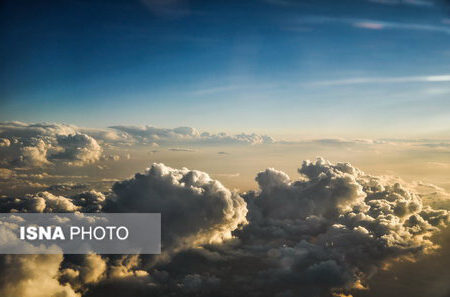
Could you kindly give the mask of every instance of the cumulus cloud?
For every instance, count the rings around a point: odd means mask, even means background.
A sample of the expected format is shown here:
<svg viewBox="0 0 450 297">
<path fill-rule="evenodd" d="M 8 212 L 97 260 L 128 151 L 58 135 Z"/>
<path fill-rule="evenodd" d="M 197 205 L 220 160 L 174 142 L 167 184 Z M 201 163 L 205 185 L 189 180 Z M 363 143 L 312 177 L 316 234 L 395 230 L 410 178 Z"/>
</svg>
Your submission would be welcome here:
<svg viewBox="0 0 450 297">
<path fill-rule="evenodd" d="M 83 192 L 70 197 L 55 195 L 47 191 L 39 192 L 35 194 L 28 194 L 23 197 L 5 197 L 0 200 L 0 212 L 44 213 L 50 213 L 54 212 L 58 213 L 73 212 L 77 211 L 84 212 L 97 212 L 101 210 L 106 198 L 104 194 L 94 190 Z"/>
<path fill-rule="evenodd" d="M 63 150 L 50 156 L 52 160 L 53 159 L 59 159 L 64 160 L 70 164 L 73 165 L 81 166 L 85 164 L 93 163 L 98 160 L 99 160 L 102 152 L 102 149 L 95 139 L 87 135 L 83 134 L 73 134 L 69 135 L 57 135 L 57 144 L 63 148 Z"/>
<path fill-rule="evenodd" d="M 384 183 L 388 183 L 393 184 L 397 183 L 402 185 L 419 195 L 423 203 L 434 208 L 450 209 L 450 194 L 445 189 L 434 184 L 429 183 L 422 181 L 414 181 L 408 182 L 399 177 L 389 176 L 376 177 Z M 436 167 L 439 166 L 432 164 Z"/>
<path fill-rule="evenodd" d="M 57 196 L 45 191 L 46 192 L 40 192 L 36 194 L 32 194 L 26 195 L 22 198 L 4 199 L 3 200 L 0 206 L 0 210 L 3 212 L 7 211 L 12 212 L 37 212 L 41 213 L 44 212 L 72 212 L 80 209 L 70 201 L 72 200 L 62 196 Z"/>
<path fill-rule="evenodd" d="M 67 297 L 80 297 L 81 295 L 75 292 L 71 286 L 61 284 L 58 280 L 60 273 L 60 265 L 63 259 L 63 255 L 2 255 L 0 258 L 0 296 L 7 296 L 36 297 L 62 296 Z"/>
<path fill-rule="evenodd" d="M 298 293 L 306 288 L 313 297 L 322 294 L 327 290 L 342 293 L 367 286 L 367 280 L 379 269 L 393 259 L 426 253 L 436 247 L 431 240 L 432 235 L 447 224 L 449 219 L 448 212 L 444 210 L 436 210 L 423 206 L 420 197 L 398 184 L 383 184 L 381 179 L 368 175 L 346 163 L 334 164 L 320 158 L 315 162 L 305 161 L 299 171 L 305 179 L 293 181 L 285 173 L 272 169 L 268 169 L 258 174 L 256 179 L 260 188 L 259 192 L 250 193 L 245 197 L 248 203 L 250 224 L 238 236 L 252 247 L 257 237 L 258 247 L 272 257 L 276 264 L 266 270 L 265 277 L 269 283 L 278 288 L 282 287 L 288 292 Z M 295 284 L 303 283 L 303 288 L 296 288 Z"/>
<path fill-rule="evenodd" d="M 12 170 L 4 168 L 0 168 L 0 180 L 7 180 L 11 178 L 14 174 L 14 172 Z"/>
<path fill-rule="evenodd" d="M 300 179 L 294 180 L 282 171 L 269 168 L 256 175 L 259 190 L 241 194 L 231 191 L 205 173 L 195 170 L 170 168 L 162 164 L 154 164 L 144 173 L 139 173 L 129 179 L 115 183 L 108 194 L 92 191 L 69 197 L 57 196 L 46 192 L 15 199 L 1 199 L 2 211 L 92 211 L 115 212 L 160 212 L 162 216 L 162 255 L 158 257 L 141 255 L 127 256 L 109 256 L 65 257 L 60 270 L 52 271 L 51 275 L 59 277 L 56 290 L 69 289 L 87 296 L 195 296 L 348 296 L 358 290 L 370 288 L 370 280 L 377 272 L 402 259 L 418 258 L 439 250 L 432 237 L 449 223 L 448 211 L 424 206 L 421 197 L 405 186 L 382 177 L 369 175 L 347 163 L 333 164 L 321 158 L 313 162 L 305 160 L 299 169 Z M 24 282 L 19 276 L 19 283 Z"/>
<path fill-rule="evenodd" d="M 213 179 L 206 173 L 185 168 L 179 169 L 174 169 L 161 164 L 154 164 L 143 174 L 137 174 L 131 179 L 115 183 L 112 188 L 113 194 L 112 198 L 106 206 L 105 211 L 119 212 L 151 212 L 162 213 L 162 249 L 166 251 L 183 247 L 191 247 L 203 244 L 218 242 L 231 238 L 231 232 L 241 225 L 245 224 L 247 211 L 246 204 L 240 195 L 227 189 L 218 181 Z"/>
<path fill-rule="evenodd" d="M 348 294 L 353 290 L 369 287 L 368 280 L 380 269 L 398 259 L 425 254 L 434 250 L 436 246 L 430 237 L 448 223 L 448 213 L 444 210 L 435 210 L 423 205 L 420 197 L 398 183 L 388 184 L 384 179 L 368 175 L 346 163 L 333 164 L 320 158 L 315 162 L 304 162 L 299 170 L 303 178 L 293 181 L 286 173 L 273 169 L 267 169 L 256 176 L 260 191 L 244 194 L 248 212 L 247 217 L 248 223 L 241 229 L 232 227 L 234 239 L 229 241 L 209 242 L 203 239 L 196 244 L 194 249 L 177 250 L 168 263 L 158 264 L 156 270 L 165 272 L 174 285 L 164 280 L 152 280 L 155 284 L 147 293 L 162 294 L 169 292 L 181 295 L 186 294 L 236 296 L 314 296 Z M 145 209 L 161 211 L 164 218 L 165 209 L 171 209 L 167 204 L 157 203 L 165 207 L 147 208 L 139 189 L 146 188 L 149 193 L 155 191 L 155 185 L 148 186 L 145 176 L 138 176 L 125 184 L 117 183 L 114 191 L 122 197 L 122 203 L 136 205 L 128 210 Z M 157 173 L 156 176 L 180 176 L 176 180 L 181 181 L 186 174 L 180 174 L 176 171 L 169 170 L 172 174 Z M 178 217 L 169 214 L 171 221 L 162 223 L 176 225 Z M 187 213 L 198 208 L 193 206 L 183 206 Z M 157 167 L 152 169 L 157 172 L 164 170 Z M 141 187 L 134 186 L 140 180 Z M 186 223 L 192 220 L 179 219 Z M 122 205 L 118 209 L 128 209 Z M 132 287 L 137 286 L 142 290 L 136 282 Z M 167 198 L 173 194 L 164 194 Z M 149 269 L 151 275 L 154 267 Z M 173 227 L 167 230 L 178 230 Z"/>
<path fill-rule="evenodd" d="M 88 135 L 79 132 L 76 127 L 62 124 L 29 124 L 18 122 L 9 122 L 7 123 L 0 123 L 0 137 L 2 137 L 2 144 L 9 144 L 0 146 L 0 155 L 2 159 L 1 164 L 6 167 L 15 167 L 19 166 L 34 167 L 49 165 L 59 161 L 68 165 L 81 166 L 87 164 L 96 162 L 101 157 L 102 149 L 95 139 Z"/>
<path fill-rule="evenodd" d="M 104 161 L 119 161 L 121 159 L 120 155 L 114 154 L 110 154 L 108 155 L 104 155 L 100 158 Z M 129 159 L 128 157 L 127 159 Z"/>
<path fill-rule="evenodd" d="M 77 130 L 81 133 L 86 134 L 94 138 L 99 142 L 101 143 L 120 144 L 124 144 L 128 142 L 132 141 L 127 133 L 112 129 L 102 129 L 84 128 L 78 127 Z"/>
<path fill-rule="evenodd" d="M 75 256 L 72 262 L 65 263 L 65 268 L 61 271 L 60 275 L 60 279 L 62 283 L 68 283 L 77 290 L 82 290 L 86 285 L 93 284 L 98 282 L 105 277 L 107 267 L 107 263 L 100 255 L 92 254 L 86 255 L 79 255 Z"/>
<path fill-rule="evenodd" d="M 439 252 L 431 255 L 410 261 L 401 262 L 391 266 L 390 269 L 385 269 L 374 276 L 371 282 L 370 290 L 366 290 L 359 296 L 371 297 L 375 297 L 379 296 L 388 297 L 402 296 L 415 297 L 429 296 L 434 297 L 447 297 L 450 293 L 450 271 L 448 268 L 450 264 L 450 230 L 447 229 L 436 239 L 442 246 Z"/>
<path fill-rule="evenodd" d="M 78 207 L 82 209 L 82 212 L 100 212 L 104 205 L 106 201 L 106 195 L 103 193 L 95 190 L 92 190 L 84 192 L 75 195 L 71 197 L 71 201 Z"/>
<path fill-rule="evenodd" d="M 87 184 L 77 183 L 62 183 L 58 184 L 51 185 L 45 190 L 51 191 L 64 192 L 81 189 L 85 189 L 88 185 Z"/>
<path fill-rule="evenodd" d="M 0 138 L 0 147 L 9 147 L 11 143 L 9 139 L 5 138 Z"/>
</svg>

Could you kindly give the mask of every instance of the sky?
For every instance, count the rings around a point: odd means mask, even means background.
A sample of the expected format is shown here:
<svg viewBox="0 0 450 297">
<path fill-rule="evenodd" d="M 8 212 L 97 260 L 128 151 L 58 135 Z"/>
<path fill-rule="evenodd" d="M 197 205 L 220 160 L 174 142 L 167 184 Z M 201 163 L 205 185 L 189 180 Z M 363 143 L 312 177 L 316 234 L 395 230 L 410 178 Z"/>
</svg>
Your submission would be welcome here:
<svg viewBox="0 0 450 297">
<path fill-rule="evenodd" d="M 369 297 L 373 296 L 450 297 L 450 228 L 450 2 L 446 0 L 274 0 L 220 1 L 150 0 L 124 1 L 73 0 L 43 1 L 3 0 L 0 5 L 0 213 L 37 212 L 162 213 L 161 254 L 155 255 L 36 255 L 0 255 L 0 296 L 43 297 L 165 296 L 270 297 Z M 22 244 L 15 236 L 17 218 L 0 217 L 0 246 Z M 46 247 L 29 245 L 30 251 L 45 251 Z"/>
<path fill-rule="evenodd" d="M 2 1 L 0 41 L 1 71 L 0 116 L 3 121 L 46 122 L 62 122 L 87 127 L 104 127 L 120 124 L 166 127 L 191 126 L 201 130 L 234 132 L 253 131 L 289 138 L 310 137 L 446 137 L 450 132 L 450 8 L 447 1 L 410 0 L 292 1 L 288 0 L 254 1 L 176 1 L 143 0 L 139 1 Z"/>
</svg>

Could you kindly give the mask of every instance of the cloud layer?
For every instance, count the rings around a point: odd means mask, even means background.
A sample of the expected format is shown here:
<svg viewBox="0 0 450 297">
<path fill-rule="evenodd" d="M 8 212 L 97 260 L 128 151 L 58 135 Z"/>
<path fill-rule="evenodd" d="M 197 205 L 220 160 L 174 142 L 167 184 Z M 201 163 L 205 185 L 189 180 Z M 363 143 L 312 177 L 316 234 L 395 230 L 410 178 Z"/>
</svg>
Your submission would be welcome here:
<svg viewBox="0 0 450 297">
<path fill-rule="evenodd" d="M 107 129 L 97 129 L 83 128 L 72 125 L 53 123 L 42 123 L 0 122 L 0 166 L 3 171 L 1 177 L 5 175 L 6 169 L 20 168 L 25 169 L 35 169 L 50 168 L 56 166 L 83 166 L 100 162 L 118 161 L 123 158 L 116 153 L 119 147 L 131 147 L 135 145 L 150 145 L 155 148 L 161 145 L 166 145 L 169 151 L 193 151 L 192 149 L 178 148 L 177 145 L 233 145 L 237 144 L 246 145 L 267 144 L 274 143 L 274 139 L 265 135 L 243 133 L 232 135 L 224 133 L 213 134 L 206 132 L 201 133 L 193 127 L 180 127 L 171 129 L 148 126 L 139 127 L 135 126 L 113 126 Z M 129 158 L 129 154 L 122 157 Z M 169 145 L 175 145 L 172 149 Z"/>
<path fill-rule="evenodd" d="M 3 279 L 0 290 L 17 293 L 22 296 L 43 296 L 36 288 L 36 282 L 49 282 L 49 294 L 67 294 L 62 296 L 106 296 L 113 293 L 117 296 L 147 296 L 171 294 L 175 296 L 325 296 L 344 294 L 370 288 L 370 278 L 378 271 L 400 260 L 427 254 L 438 248 L 431 238 L 449 223 L 449 213 L 445 210 L 438 210 L 423 205 L 420 197 L 399 183 L 390 183 L 387 179 L 368 175 L 347 163 L 333 164 L 323 159 L 313 162 L 305 161 L 299 169 L 301 179 L 293 180 L 284 172 L 269 168 L 257 174 L 256 179 L 260 190 L 241 194 L 229 190 L 206 173 L 185 168 L 176 169 L 155 163 L 144 173 L 114 184 L 110 193 L 90 191 L 68 197 L 58 196 L 45 192 L 13 199 L 5 198 L 0 201 L 2 211 L 43 212 L 162 212 L 162 254 L 158 256 L 111 256 L 91 255 L 76 257 L 69 256 L 39 257 L 4 256 L 1 261 L 14 264 L 3 265 Z M 38 274 L 37 265 L 46 271 Z M 18 285 L 11 286 L 13 276 Z"/>
<path fill-rule="evenodd" d="M 241 134 L 229 135 L 225 133 L 212 134 L 207 132 L 200 133 L 197 129 L 190 127 L 179 127 L 172 129 L 162 128 L 158 128 L 150 126 L 111 126 L 110 128 L 123 132 L 141 142 L 148 143 L 156 142 L 159 143 L 170 143 L 183 142 L 215 144 L 260 144 L 273 143 L 274 139 L 266 135 L 259 135 L 254 133 L 250 134 L 242 133 Z"/>
</svg>

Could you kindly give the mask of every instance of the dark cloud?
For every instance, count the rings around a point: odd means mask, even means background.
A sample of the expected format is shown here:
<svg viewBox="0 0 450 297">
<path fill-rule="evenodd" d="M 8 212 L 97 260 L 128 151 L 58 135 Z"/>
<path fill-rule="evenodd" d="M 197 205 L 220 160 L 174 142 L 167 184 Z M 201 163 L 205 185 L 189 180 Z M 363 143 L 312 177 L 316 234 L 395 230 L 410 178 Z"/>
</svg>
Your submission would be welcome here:
<svg viewBox="0 0 450 297">
<path fill-rule="evenodd" d="M 372 278 L 369 289 L 367 290 L 356 292 L 355 297 L 373 297 L 377 296 L 392 297 L 398 296 L 419 297 L 423 296 L 436 297 L 450 297 L 450 271 L 448 268 L 450 265 L 450 230 L 447 228 L 439 237 L 433 238 L 437 243 L 441 245 L 439 252 L 424 257 L 420 257 L 413 260 L 398 262 L 386 269 L 382 270 Z"/>
<path fill-rule="evenodd" d="M 59 184 L 51 185 L 45 190 L 49 191 L 62 192 L 66 192 L 74 190 L 84 189 L 88 187 L 88 185 L 87 184 L 75 183 L 63 183 Z"/>
<path fill-rule="evenodd" d="M 236 234 L 242 243 L 242 251 L 248 253 L 248 257 L 259 256 L 267 265 L 260 273 L 264 280 L 261 285 L 256 284 L 252 285 L 257 296 L 276 294 L 276 290 L 282 290 L 286 294 L 299 294 L 315 296 L 332 292 L 347 293 L 355 289 L 365 287 L 371 276 L 382 267 L 394 259 L 427 253 L 435 247 L 430 238 L 437 230 L 448 222 L 448 213 L 423 206 L 420 197 L 397 184 L 383 184 L 383 180 L 366 174 L 346 163 L 332 164 L 320 158 L 317 162 L 304 162 L 299 171 L 306 179 L 293 181 L 284 173 L 270 168 L 258 174 L 256 179 L 260 188 L 259 192 L 250 193 L 245 197 L 249 208 L 249 224 Z"/>
<path fill-rule="evenodd" d="M 205 173 L 184 168 L 174 169 L 161 164 L 154 164 L 144 173 L 114 184 L 109 194 L 91 191 L 68 197 L 59 196 L 43 192 L 21 198 L 0 200 L 2 211 L 49 211 L 162 212 L 162 254 L 157 256 L 131 255 L 127 256 L 99 255 L 53 259 L 61 267 L 48 274 L 59 279 L 52 290 L 68 290 L 68 297 L 77 293 L 86 296 L 249 296 L 341 296 L 370 294 L 372 278 L 377 285 L 376 273 L 407 259 L 431 259 L 429 254 L 440 255 L 436 238 L 449 221 L 449 212 L 422 205 L 421 197 L 406 187 L 382 177 L 368 175 L 347 163 L 333 164 L 321 158 L 314 162 L 305 161 L 299 169 L 301 178 L 293 181 L 286 173 L 270 168 L 258 173 L 256 180 L 260 190 L 241 194 L 231 191 Z M 4 277 L 3 291 L 13 279 Z M 448 288 L 440 281 L 435 281 L 444 293 Z M 27 284 L 21 277 L 14 274 L 19 284 Z M 376 289 L 384 297 L 383 289 Z M 446 295 L 432 294 L 437 297 Z"/>
</svg>

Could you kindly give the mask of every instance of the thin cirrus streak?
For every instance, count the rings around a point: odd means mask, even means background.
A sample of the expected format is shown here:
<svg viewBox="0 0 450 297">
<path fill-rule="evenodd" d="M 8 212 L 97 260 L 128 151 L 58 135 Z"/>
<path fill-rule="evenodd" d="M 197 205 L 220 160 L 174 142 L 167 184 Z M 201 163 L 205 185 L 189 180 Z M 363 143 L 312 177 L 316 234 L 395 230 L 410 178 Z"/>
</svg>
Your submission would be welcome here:
<svg viewBox="0 0 450 297">
<path fill-rule="evenodd" d="M 418 76 L 391 77 L 371 77 L 351 78 L 336 80 L 332 80 L 318 81 L 307 84 L 310 86 L 336 86 L 345 85 L 368 84 L 391 83 L 409 83 L 413 82 L 426 83 L 432 82 L 433 83 L 446 82 L 450 82 L 450 75 L 446 74 L 442 75 Z"/>
<path fill-rule="evenodd" d="M 327 24 L 331 23 L 348 25 L 359 28 L 374 30 L 390 29 L 407 30 L 419 31 L 438 32 L 448 34 L 450 34 L 450 27 L 446 25 L 445 18 L 442 22 L 442 24 L 432 24 L 412 23 L 394 22 L 381 20 L 377 20 L 357 18 L 339 18 L 324 16 L 308 16 L 300 18 L 298 21 L 299 24 Z"/>
</svg>

